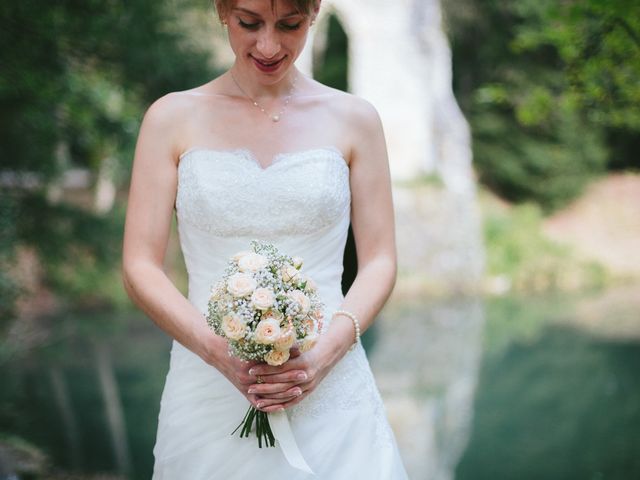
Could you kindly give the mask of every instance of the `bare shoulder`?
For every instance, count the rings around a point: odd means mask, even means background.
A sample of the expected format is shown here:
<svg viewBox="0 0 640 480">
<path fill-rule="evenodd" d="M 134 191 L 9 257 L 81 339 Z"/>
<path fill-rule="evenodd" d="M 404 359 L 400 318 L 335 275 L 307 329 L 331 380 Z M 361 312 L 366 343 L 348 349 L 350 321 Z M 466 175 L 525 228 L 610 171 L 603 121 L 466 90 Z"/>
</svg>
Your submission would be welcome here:
<svg viewBox="0 0 640 480">
<path fill-rule="evenodd" d="M 344 103 L 345 113 L 349 120 L 349 123 L 355 128 L 357 132 L 367 135 L 377 132 L 379 133 L 381 129 L 381 122 L 379 114 L 377 110 L 372 103 L 360 97 L 349 94 Z"/>
<path fill-rule="evenodd" d="M 378 129 L 380 125 L 380 117 L 375 107 L 368 101 L 356 95 L 328 87 L 326 87 L 327 103 L 329 108 L 333 110 L 337 117 L 342 118 L 346 126 L 359 132 L 368 133 Z"/>
<path fill-rule="evenodd" d="M 184 149 L 184 144 L 189 133 L 191 120 L 195 112 L 201 107 L 202 97 L 189 91 L 168 93 L 155 101 L 150 105 L 144 115 L 140 133 L 142 135 L 151 137 L 161 144 L 175 156 Z"/>
<path fill-rule="evenodd" d="M 167 127 L 180 122 L 188 111 L 193 108 L 195 101 L 194 97 L 190 95 L 185 95 L 184 92 L 172 92 L 161 97 L 153 102 L 147 110 L 144 116 L 144 122 L 149 123 L 157 127 Z"/>
</svg>

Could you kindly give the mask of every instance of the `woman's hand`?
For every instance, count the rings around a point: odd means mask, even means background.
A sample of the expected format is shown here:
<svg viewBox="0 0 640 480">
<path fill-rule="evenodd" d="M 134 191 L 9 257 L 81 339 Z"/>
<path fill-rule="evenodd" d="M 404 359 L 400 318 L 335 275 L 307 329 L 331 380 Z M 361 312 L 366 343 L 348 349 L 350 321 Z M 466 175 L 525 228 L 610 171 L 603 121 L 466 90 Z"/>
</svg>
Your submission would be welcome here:
<svg viewBox="0 0 640 480">
<path fill-rule="evenodd" d="M 256 396 L 258 408 L 266 412 L 271 412 L 290 407 L 298 403 L 308 396 L 321 382 L 347 351 L 343 348 L 337 348 L 329 342 L 318 342 L 314 348 L 302 354 L 293 351 L 290 359 L 282 365 L 276 367 L 261 363 L 253 365 L 249 370 L 249 375 L 255 378 L 259 375 L 263 383 L 254 382 L 249 388 L 249 392 Z"/>
<path fill-rule="evenodd" d="M 211 332 L 204 331 L 201 335 L 203 342 L 200 348 L 199 356 L 207 363 L 219 370 L 247 399 L 254 407 L 261 409 L 264 405 L 265 400 L 261 399 L 251 387 L 255 386 L 259 373 L 249 373 L 255 366 L 267 366 L 266 364 L 255 361 L 245 361 L 228 354 L 228 344 L 225 339 Z M 271 376 L 269 381 L 277 381 L 277 383 L 271 383 L 267 389 L 270 393 L 271 405 L 276 405 L 271 411 L 276 410 L 277 405 L 300 396 L 300 388 L 296 386 L 304 380 L 297 377 L 304 372 L 290 371 L 278 377 Z M 300 352 L 296 350 L 291 352 L 293 357 L 298 356 Z M 261 377 L 266 382 L 266 377 Z"/>
</svg>

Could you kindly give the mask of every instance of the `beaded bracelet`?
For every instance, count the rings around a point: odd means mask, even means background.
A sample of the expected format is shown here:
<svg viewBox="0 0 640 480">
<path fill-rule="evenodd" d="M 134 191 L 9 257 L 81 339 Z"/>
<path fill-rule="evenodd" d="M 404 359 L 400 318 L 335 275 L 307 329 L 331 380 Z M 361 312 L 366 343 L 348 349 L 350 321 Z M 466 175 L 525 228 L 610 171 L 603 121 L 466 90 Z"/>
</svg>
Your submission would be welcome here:
<svg viewBox="0 0 640 480">
<path fill-rule="evenodd" d="M 349 350 L 353 350 L 360 341 L 361 331 L 359 322 L 356 316 L 352 313 L 348 311 L 344 310 L 337 310 L 332 314 L 332 319 L 338 315 L 343 315 L 351 319 L 353 323 L 355 331 L 355 339 L 353 344 Z"/>
</svg>

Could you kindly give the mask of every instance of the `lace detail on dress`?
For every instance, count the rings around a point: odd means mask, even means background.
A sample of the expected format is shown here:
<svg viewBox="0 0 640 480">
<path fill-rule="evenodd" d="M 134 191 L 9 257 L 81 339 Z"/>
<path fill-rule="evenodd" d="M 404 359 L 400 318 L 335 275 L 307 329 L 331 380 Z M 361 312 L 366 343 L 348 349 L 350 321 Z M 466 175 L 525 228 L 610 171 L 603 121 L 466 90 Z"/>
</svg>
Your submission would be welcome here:
<svg viewBox="0 0 640 480">
<path fill-rule="evenodd" d="M 176 201 L 177 219 L 218 236 L 230 237 L 263 235 L 272 237 L 313 233 L 333 224 L 341 218 L 350 207 L 349 168 L 338 149 L 328 147 L 276 155 L 268 167 L 262 168 L 248 150 L 221 150 L 193 149 L 183 153 L 178 169 L 178 191 Z"/>
<path fill-rule="evenodd" d="M 375 423 L 376 429 L 375 443 L 388 444 L 392 443 L 392 433 L 386 419 L 385 409 L 370 368 L 364 349 L 360 346 L 353 351 L 348 353 L 332 370 L 309 396 L 297 405 L 291 408 L 289 414 L 292 421 L 299 417 L 320 417 L 330 410 L 361 410 L 372 415 L 371 421 Z"/>
</svg>

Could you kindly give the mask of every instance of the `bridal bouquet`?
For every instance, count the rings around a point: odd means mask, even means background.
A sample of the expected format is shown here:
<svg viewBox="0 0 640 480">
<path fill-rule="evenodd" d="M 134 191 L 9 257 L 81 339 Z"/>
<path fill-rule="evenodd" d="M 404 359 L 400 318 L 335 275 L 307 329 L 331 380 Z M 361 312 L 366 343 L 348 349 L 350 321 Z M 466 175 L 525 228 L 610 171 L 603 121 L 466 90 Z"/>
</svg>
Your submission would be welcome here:
<svg viewBox="0 0 640 480">
<path fill-rule="evenodd" d="M 239 252 L 230 259 L 222 279 L 212 287 L 211 295 L 208 305 L 207 322 L 215 333 L 228 340 L 230 354 L 244 360 L 262 361 L 275 367 L 289 360 L 291 348 L 296 347 L 303 353 L 313 347 L 322 328 L 322 306 L 313 280 L 302 273 L 303 259 L 281 254 L 274 245 L 253 240 L 251 244 L 251 250 Z M 248 437 L 255 420 L 259 447 L 264 441 L 267 446 L 275 446 L 275 440 L 267 414 L 251 406 L 241 423 L 232 434 L 242 427 L 240 435 Z"/>
</svg>

